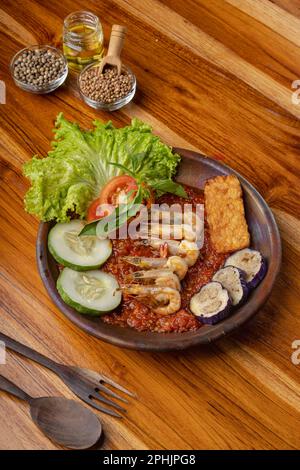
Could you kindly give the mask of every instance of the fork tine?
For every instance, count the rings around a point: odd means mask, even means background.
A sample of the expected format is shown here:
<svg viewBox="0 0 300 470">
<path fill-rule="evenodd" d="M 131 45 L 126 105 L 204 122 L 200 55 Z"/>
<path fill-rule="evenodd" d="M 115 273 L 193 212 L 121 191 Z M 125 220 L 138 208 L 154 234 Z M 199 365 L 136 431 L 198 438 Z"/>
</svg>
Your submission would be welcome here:
<svg viewBox="0 0 300 470">
<path fill-rule="evenodd" d="M 123 416 L 113 410 L 108 409 L 100 406 L 91 399 L 84 399 L 85 402 L 99 411 L 118 418 L 123 418 Z"/>
<path fill-rule="evenodd" d="M 105 376 L 101 374 L 101 377 L 100 384 L 103 382 L 105 382 L 116 388 L 130 396 L 134 398 L 138 397 L 137 396 L 136 394 L 128 390 L 112 380 Z"/>
<path fill-rule="evenodd" d="M 126 412 L 126 410 L 118 404 L 104 397 L 99 393 L 95 390 L 95 392 L 90 393 L 90 396 L 98 400 L 115 408 L 121 411 Z"/>
<path fill-rule="evenodd" d="M 110 389 L 101 384 L 97 384 L 97 388 L 102 391 L 108 395 L 113 397 L 125 403 L 128 403 L 128 400 L 122 397 Z"/>
</svg>

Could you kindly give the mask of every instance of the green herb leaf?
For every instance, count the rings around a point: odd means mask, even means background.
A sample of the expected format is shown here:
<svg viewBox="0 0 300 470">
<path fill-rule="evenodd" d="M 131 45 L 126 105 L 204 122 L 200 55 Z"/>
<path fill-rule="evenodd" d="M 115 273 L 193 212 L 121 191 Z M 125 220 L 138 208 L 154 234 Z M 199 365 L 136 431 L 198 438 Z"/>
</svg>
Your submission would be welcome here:
<svg viewBox="0 0 300 470">
<path fill-rule="evenodd" d="M 149 183 L 153 189 L 154 188 L 158 193 L 158 195 L 160 195 L 167 192 L 172 193 L 180 197 L 186 198 L 188 197 L 186 192 L 182 185 L 173 181 L 174 180 L 165 179 L 167 180 L 158 180 L 152 181 Z"/>
<path fill-rule="evenodd" d="M 128 174 L 134 178 L 135 178 L 135 176 L 133 172 L 129 169 L 127 168 L 123 165 L 119 163 L 111 162 L 109 162 L 109 165 L 112 165 L 122 170 L 123 170 L 124 173 Z"/>
<path fill-rule="evenodd" d="M 109 236 L 109 234 L 120 228 L 129 218 L 133 217 L 137 214 L 140 209 L 143 198 L 143 194 L 142 187 L 138 185 L 138 190 L 134 199 L 130 201 L 126 204 L 121 204 L 115 208 L 114 212 L 108 216 L 98 221 L 98 224 L 96 228 L 96 232 L 98 236 L 103 237 Z M 132 193 L 132 191 L 129 193 L 128 194 Z"/>
<path fill-rule="evenodd" d="M 95 221 L 93 221 L 85 225 L 81 231 L 80 232 L 78 236 L 90 235 L 95 236 L 96 236 L 96 228 L 99 221 L 97 220 Z"/>
</svg>

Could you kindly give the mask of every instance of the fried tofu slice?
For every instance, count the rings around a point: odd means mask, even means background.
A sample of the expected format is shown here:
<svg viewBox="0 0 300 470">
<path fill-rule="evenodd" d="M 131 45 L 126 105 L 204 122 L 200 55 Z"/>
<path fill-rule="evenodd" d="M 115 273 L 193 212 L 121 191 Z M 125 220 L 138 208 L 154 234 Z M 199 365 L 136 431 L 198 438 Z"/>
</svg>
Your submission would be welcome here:
<svg viewBox="0 0 300 470">
<path fill-rule="evenodd" d="M 218 253 L 224 253 L 236 251 L 248 247 L 250 243 L 250 237 L 246 220 L 242 195 L 242 189 L 238 178 L 234 175 L 218 176 L 207 181 L 204 188 L 205 202 L 205 207 L 210 234 L 211 241 L 214 248 Z"/>
</svg>

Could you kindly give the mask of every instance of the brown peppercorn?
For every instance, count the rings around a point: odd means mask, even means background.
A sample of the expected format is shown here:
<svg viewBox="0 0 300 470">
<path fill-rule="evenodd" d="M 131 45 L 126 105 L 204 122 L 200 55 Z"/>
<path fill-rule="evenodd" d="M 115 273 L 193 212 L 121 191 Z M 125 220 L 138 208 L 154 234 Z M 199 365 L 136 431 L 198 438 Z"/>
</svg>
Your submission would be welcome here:
<svg viewBox="0 0 300 470">
<path fill-rule="evenodd" d="M 80 78 L 80 89 L 84 95 L 96 101 L 107 103 L 111 103 L 124 97 L 129 94 L 133 83 L 132 77 L 124 68 L 119 77 L 116 68 L 106 68 L 102 74 L 98 74 L 98 68 L 94 67 L 87 70 Z"/>
</svg>

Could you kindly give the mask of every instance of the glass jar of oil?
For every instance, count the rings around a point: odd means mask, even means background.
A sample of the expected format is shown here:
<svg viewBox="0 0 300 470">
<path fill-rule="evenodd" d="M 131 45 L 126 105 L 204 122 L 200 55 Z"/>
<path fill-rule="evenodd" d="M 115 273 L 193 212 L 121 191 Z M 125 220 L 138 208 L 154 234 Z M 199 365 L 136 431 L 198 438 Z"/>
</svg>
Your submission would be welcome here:
<svg viewBox="0 0 300 470">
<path fill-rule="evenodd" d="M 63 29 L 63 50 L 68 62 L 69 68 L 79 71 L 87 65 L 101 59 L 103 55 L 103 33 L 102 26 L 97 16 L 92 13 L 85 11 L 79 11 L 70 14 L 65 19 Z"/>
</svg>

